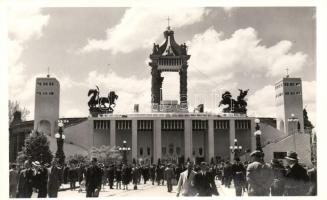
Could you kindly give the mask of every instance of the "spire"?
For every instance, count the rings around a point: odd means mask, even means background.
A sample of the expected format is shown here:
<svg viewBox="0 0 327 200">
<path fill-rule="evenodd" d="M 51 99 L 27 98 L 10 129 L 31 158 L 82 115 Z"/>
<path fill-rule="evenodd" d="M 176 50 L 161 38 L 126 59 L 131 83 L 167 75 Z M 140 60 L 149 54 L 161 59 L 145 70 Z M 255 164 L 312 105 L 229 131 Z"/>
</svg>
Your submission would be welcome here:
<svg viewBox="0 0 327 200">
<path fill-rule="evenodd" d="M 289 68 L 287 66 L 286 71 L 286 78 L 289 78 Z"/>
<path fill-rule="evenodd" d="M 167 30 L 170 30 L 170 22 L 169 24 L 170 20 L 170 19 L 168 15 L 167 21 L 168 23 Z"/>
<path fill-rule="evenodd" d="M 48 69 L 47 73 L 48 71 L 47 75 L 47 78 L 51 77 L 50 76 L 50 68 L 48 66 L 47 70 Z"/>
</svg>

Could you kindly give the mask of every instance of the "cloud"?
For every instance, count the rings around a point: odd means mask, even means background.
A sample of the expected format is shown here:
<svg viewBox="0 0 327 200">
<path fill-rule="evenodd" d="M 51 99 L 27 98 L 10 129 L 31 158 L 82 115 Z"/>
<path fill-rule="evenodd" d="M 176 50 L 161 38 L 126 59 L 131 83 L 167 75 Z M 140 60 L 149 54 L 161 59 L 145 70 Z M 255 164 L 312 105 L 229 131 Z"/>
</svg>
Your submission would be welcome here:
<svg viewBox="0 0 327 200">
<path fill-rule="evenodd" d="M 223 9 L 228 16 L 231 17 L 232 13 L 236 11 L 238 8 L 239 7 L 223 7 Z"/>
<path fill-rule="evenodd" d="M 276 117 L 275 87 L 272 85 L 268 85 L 258 90 L 253 94 L 249 96 L 248 101 L 248 116 L 271 117 Z M 309 120 L 315 125 L 316 121 L 316 81 L 302 81 L 303 101 L 303 105 L 308 111 Z"/>
<path fill-rule="evenodd" d="M 252 73 L 258 73 L 270 77 L 281 77 L 285 72 L 285 68 L 289 68 L 293 75 L 301 71 L 307 62 L 307 55 L 301 52 L 291 53 L 292 43 L 289 41 L 281 41 L 274 45 L 269 47 L 260 44 L 261 40 L 258 36 L 258 33 L 252 28 L 240 29 L 234 32 L 230 38 L 223 39 L 223 32 L 217 32 L 213 27 L 209 28 L 203 33 L 195 35 L 192 40 L 188 42 L 190 46 L 189 49 L 189 53 L 193 56 L 190 61 L 191 69 L 201 67 L 202 71 L 213 76 L 223 73 L 230 73 L 234 74 L 249 71 Z"/>
<path fill-rule="evenodd" d="M 9 39 L 7 44 L 8 52 L 9 60 L 8 58 L 9 68 L 9 97 L 10 99 L 19 101 L 22 107 L 26 107 L 28 109 L 33 113 L 34 109 L 33 94 L 35 81 L 35 76 L 28 79 L 25 74 L 25 64 L 20 61 L 21 56 L 25 49 L 25 46 L 27 42 L 33 39 L 37 39 L 41 37 L 43 32 L 43 28 L 48 24 L 49 16 L 42 14 L 40 8 L 24 7 L 9 7 L 8 12 L 8 29 Z"/>
<path fill-rule="evenodd" d="M 99 50 L 110 50 L 113 54 L 120 52 L 127 53 L 140 48 L 147 48 L 162 35 L 162 32 L 165 21 L 168 16 L 172 19 L 170 23 L 173 28 L 177 28 L 195 23 L 201 21 L 204 16 L 209 12 L 207 9 L 198 7 L 181 8 L 179 7 L 163 7 L 159 8 L 147 7 L 134 7 L 128 9 L 118 24 L 111 28 L 106 29 L 106 39 L 88 39 L 87 45 L 82 48 L 80 52 L 89 52 Z"/>
</svg>

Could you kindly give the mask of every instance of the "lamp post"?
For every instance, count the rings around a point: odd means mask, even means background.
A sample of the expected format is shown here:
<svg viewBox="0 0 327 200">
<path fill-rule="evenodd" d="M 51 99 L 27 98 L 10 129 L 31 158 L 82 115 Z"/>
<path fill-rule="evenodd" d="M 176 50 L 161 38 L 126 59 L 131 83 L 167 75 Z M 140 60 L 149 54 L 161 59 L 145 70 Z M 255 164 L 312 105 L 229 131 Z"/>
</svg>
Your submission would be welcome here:
<svg viewBox="0 0 327 200">
<path fill-rule="evenodd" d="M 234 158 L 237 158 L 238 156 L 239 151 L 243 150 L 242 149 L 242 148 L 243 147 L 238 145 L 238 140 L 236 139 L 234 139 L 234 146 L 230 146 L 230 149 L 233 154 L 234 154 Z"/>
<path fill-rule="evenodd" d="M 263 152 L 261 145 L 261 133 L 262 135 L 260 128 L 260 119 L 256 118 L 258 119 L 255 119 L 256 126 L 255 129 L 256 131 L 254 133 L 256 140 L 256 150 Z"/>
<path fill-rule="evenodd" d="M 65 155 L 63 149 L 63 147 L 65 136 L 63 133 L 64 132 L 63 130 L 64 122 L 66 122 L 67 121 L 59 120 L 58 121 L 58 126 L 59 128 L 58 133 L 55 134 L 55 138 L 57 139 L 57 147 L 56 158 L 58 158 L 60 166 L 61 165 L 63 165 L 65 161 Z"/>
<path fill-rule="evenodd" d="M 296 146 L 295 135 L 297 127 L 297 125 L 299 121 L 299 119 L 295 117 L 296 116 L 292 113 L 290 118 L 288 118 L 288 131 L 291 130 L 290 132 L 292 133 L 288 135 L 293 135 L 293 146 L 295 153 L 296 151 Z"/>
<path fill-rule="evenodd" d="M 123 142 L 123 146 L 121 147 L 119 147 L 119 151 L 123 152 L 123 164 L 127 164 L 127 152 L 131 150 L 131 148 L 129 147 L 127 147 L 127 143 L 125 139 Z"/>
</svg>

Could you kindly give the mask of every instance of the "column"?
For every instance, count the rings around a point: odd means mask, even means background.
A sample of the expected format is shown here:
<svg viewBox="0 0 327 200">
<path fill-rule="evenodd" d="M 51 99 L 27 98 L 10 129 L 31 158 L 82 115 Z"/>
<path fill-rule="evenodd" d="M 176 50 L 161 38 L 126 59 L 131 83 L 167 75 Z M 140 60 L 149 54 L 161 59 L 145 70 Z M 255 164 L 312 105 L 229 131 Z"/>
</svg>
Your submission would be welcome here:
<svg viewBox="0 0 327 200">
<path fill-rule="evenodd" d="M 135 159 L 137 162 L 137 154 L 138 150 L 137 145 L 137 121 L 138 120 L 134 119 L 132 121 L 132 159 Z"/>
<path fill-rule="evenodd" d="M 184 122 L 184 145 L 185 151 L 184 153 L 185 161 L 189 158 L 191 162 L 193 160 L 192 155 L 192 149 L 193 145 L 192 140 L 192 120 L 188 119 L 185 119 Z"/>
<path fill-rule="evenodd" d="M 153 136 L 154 134 L 154 140 L 153 145 L 154 143 L 153 153 L 154 151 L 153 158 L 153 163 L 155 163 L 156 164 L 159 158 L 161 159 L 162 148 L 161 143 L 161 119 L 157 119 L 155 120 L 154 121 L 154 131 Z"/>
<path fill-rule="evenodd" d="M 255 126 L 256 126 L 254 117 L 252 120 L 251 118 L 251 133 L 250 137 L 251 141 L 251 152 L 255 150 L 256 148 L 256 142 L 254 134 L 255 130 Z"/>
<path fill-rule="evenodd" d="M 187 65 L 183 65 L 179 73 L 180 77 L 180 104 L 184 106 L 182 107 L 187 110 Z"/>
<path fill-rule="evenodd" d="M 213 159 L 214 157 L 214 121 L 213 119 L 209 119 L 208 122 L 208 144 L 207 142 L 208 146 L 208 152 L 207 161 L 210 162 L 212 157 Z"/>
<path fill-rule="evenodd" d="M 111 119 L 110 122 L 110 145 L 111 147 L 116 146 L 116 120 Z"/>
<path fill-rule="evenodd" d="M 229 140 L 230 138 L 229 146 L 234 146 L 235 132 L 235 119 L 230 119 L 229 122 L 230 124 L 229 129 L 230 127 L 229 132 Z M 234 152 L 233 154 L 230 150 L 230 161 L 233 162 L 234 158 Z"/>
</svg>

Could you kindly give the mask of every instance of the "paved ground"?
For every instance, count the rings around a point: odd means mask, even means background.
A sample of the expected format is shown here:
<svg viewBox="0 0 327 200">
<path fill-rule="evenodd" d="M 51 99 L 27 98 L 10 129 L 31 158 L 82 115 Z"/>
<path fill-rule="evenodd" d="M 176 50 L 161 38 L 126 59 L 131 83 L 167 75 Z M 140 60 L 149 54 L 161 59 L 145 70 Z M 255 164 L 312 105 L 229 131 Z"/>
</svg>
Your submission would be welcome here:
<svg viewBox="0 0 327 200">
<path fill-rule="evenodd" d="M 148 184 L 143 185 L 145 184 L 138 185 L 138 190 L 133 190 L 133 186 L 131 183 L 128 187 L 128 190 L 116 189 L 109 189 L 109 186 L 105 186 L 105 188 L 101 190 L 99 197 L 125 197 L 129 196 L 142 197 L 165 197 L 169 196 L 173 197 L 176 196 L 176 186 L 173 187 L 173 191 L 170 193 L 167 192 L 167 187 L 166 185 L 162 186 L 153 185 L 150 183 L 146 183 Z M 69 190 L 69 185 L 64 185 L 60 188 L 62 189 L 66 189 L 67 190 L 60 191 L 58 195 L 58 197 L 85 197 L 86 195 L 85 191 L 79 192 L 78 193 L 78 188 L 74 191 Z M 235 190 L 233 186 L 233 185 L 229 188 L 225 188 L 227 187 L 221 185 L 220 181 L 216 181 L 216 183 L 220 196 L 227 196 L 231 197 L 235 196 Z M 36 197 L 36 194 L 33 194 L 33 197 Z M 247 196 L 246 192 L 244 196 Z"/>
</svg>

